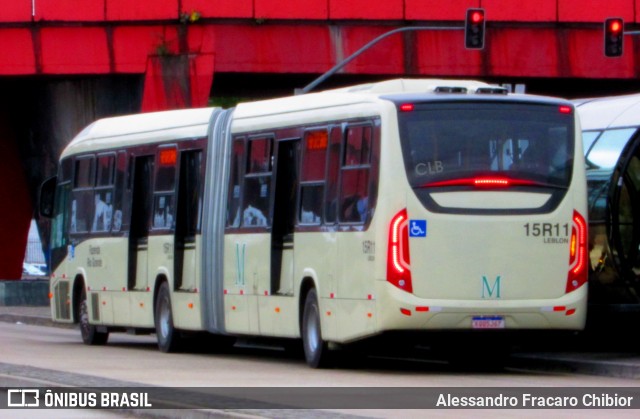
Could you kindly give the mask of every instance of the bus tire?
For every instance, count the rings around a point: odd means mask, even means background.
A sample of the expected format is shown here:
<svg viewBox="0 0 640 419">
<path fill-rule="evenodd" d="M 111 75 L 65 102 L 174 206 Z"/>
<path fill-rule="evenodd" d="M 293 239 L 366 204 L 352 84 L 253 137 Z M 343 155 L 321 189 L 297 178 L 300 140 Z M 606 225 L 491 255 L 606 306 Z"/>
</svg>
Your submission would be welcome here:
<svg viewBox="0 0 640 419">
<path fill-rule="evenodd" d="M 157 343 L 160 351 L 167 353 L 177 351 L 179 346 L 180 337 L 179 333 L 174 326 L 172 312 L 169 286 L 167 282 L 163 282 L 160 287 L 156 298 L 155 307 L 155 327 L 157 339 Z"/>
<path fill-rule="evenodd" d="M 78 309 L 80 330 L 83 343 L 90 345 L 103 345 L 107 343 L 109 335 L 109 332 L 104 332 L 98 331 L 97 327 L 90 324 L 89 319 L 87 296 L 83 284 L 80 296 Z"/>
<path fill-rule="evenodd" d="M 311 289 L 307 294 L 304 307 L 302 325 L 302 333 L 303 347 L 306 361 L 309 366 L 313 368 L 321 368 L 328 367 L 330 363 L 330 351 L 327 343 L 322 338 L 320 315 L 317 293 L 315 289 Z"/>
</svg>

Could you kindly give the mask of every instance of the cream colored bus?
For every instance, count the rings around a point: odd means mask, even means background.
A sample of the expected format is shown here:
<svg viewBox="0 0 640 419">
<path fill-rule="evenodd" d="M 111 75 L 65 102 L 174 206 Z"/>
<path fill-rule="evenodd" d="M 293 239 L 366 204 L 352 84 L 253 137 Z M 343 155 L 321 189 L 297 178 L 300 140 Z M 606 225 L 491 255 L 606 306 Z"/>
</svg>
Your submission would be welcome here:
<svg viewBox="0 0 640 419">
<path fill-rule="evenodd" d="M 478 82 L 435 80 L 393 80 L 384 82 L 240 105 L 233 109 L 193 109 L 102 119 L 83 130 L 62 153 L 57 179 L 43 186 L 43 197 L 55 187 L 55 203 L 42 209 L 52 216 L 51 259 L 51 314 L 57 322 L 79 322 L 85 344 L 103 344 L 113 331 L 156 332 L 160 350 L 174 351 L 185 333 L 202 332 L 229 337 L 256 336 L 301 339 L 309 366 L 325 365 L 335 344 L 349 343 L 393 331 L 467 330 L 482 329 L 528 330 L 535 329 L 578 330 L 585 326 L 587 281 L 586 180 L 579 126 L 572 103 L 558 99 L 508 94 L 504 89 Z"/>
</svg>

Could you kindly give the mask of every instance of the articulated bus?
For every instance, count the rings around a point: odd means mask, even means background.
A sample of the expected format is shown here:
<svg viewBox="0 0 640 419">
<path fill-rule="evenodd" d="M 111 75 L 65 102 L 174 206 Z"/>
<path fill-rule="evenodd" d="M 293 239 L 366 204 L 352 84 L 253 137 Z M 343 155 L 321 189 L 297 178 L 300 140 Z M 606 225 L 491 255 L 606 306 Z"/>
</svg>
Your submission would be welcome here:
<svg viewBox="0 0 640 419">
<path fill-rule="evenodd" d="M 63 151 L 57 177 L 44 184 L 42 212 L 52 217 L 50 293 L 52 316 L 57 322 L 79 322 L 85 344 L 104 344 L 112 331 L 155 332 L 161 351 L 173 351 L 187 332 L 203 332 L 222 337 L 262 337 L 300 339 L 309 366 L 325 366 L 334 348 L 389 332 L 470 331 L 487 334 L 486 329 L 575 331 L 585 327 L 588 259 L 586 181 L 580 129 L 573 103 L 559 99 L 509 94 L 505 89 L 476 81 L 396 80 L 238 105 L 232 109 L 192 109 L 118 117 L 96 121 L 80 133 Z"/>
<path fill-rule="evenodd" d="M 591 264 L 589 306 L 595 322 L 604 323 L 607 328 L 611 328 L 606 314 L 640 312 L 640 94 L 580 100 L 576 102 L 576 108 L 582 120 L 583 137 L 587 168 L 590 235 L 589 243 Z M 618 316 L 617 321 L 624 320 Z"/>
</svg>

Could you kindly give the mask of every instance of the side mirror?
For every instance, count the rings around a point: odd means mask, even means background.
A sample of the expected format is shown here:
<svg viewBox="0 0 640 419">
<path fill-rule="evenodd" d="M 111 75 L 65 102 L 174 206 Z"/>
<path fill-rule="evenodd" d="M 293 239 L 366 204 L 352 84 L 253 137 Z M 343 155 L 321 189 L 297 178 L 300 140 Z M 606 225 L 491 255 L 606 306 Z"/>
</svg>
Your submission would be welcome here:
<svg viewBox="0 0 640 419">
<path fill-rule="evenodd" d="M 52 218 L 54 214 L 54 201 L 55 193 L 57 182 L 57 177 L 53 176 L 42 183 L 40 188 L 39 211 L 40 216 L 47 218 Z"/>
</svg>

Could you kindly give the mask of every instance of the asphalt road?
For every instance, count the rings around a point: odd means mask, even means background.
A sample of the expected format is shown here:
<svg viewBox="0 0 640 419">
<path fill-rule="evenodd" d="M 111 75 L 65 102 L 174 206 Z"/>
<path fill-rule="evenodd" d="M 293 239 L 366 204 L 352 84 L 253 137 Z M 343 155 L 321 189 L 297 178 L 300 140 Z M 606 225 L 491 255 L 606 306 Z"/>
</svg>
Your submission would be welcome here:
<svg viewBox="0 0 640 419">
<path fill-rule="evenodd" d="M 249 393 L 258 400 L 253 409 L 238 407 L 202 410 L 122 411 L 70 411 L 107 416 L 89 416 L 94 417 L 126 417 L 135 413 L 163 417 L 240 417 L 245 415 L 274 418 L 287 417 L 425 417 L 459 417 L 461 412 L 456 410 L 377 409 L 372 410 L 360 405 L 357 409 L 280 410 L 269 405 L 277 401 L 268 393 L 249 391 L 253 388 L 310 387 L 334 388 L 399 387 L 409 388 L 490 387 L 508 388 L 529 387 L 638 387 L 640 383 L 637 379 L 581 375 L 559 371 L 526 370 L 519 368 L 491 371 L 460 370 L 438 359 L 421 359 L 369 358 L 337 369 L 315 370 L 308 368 L 301 358 L 277 349 L 254 346 L 237 347 L 225 353 L 214 353 L 202 348 L 185 353 L 165 354 L 157 350 L 154 336 L 134 336 L 113 333 L 107 346 L 91 347 L 82 344 L 77 330 L 20 324 L 0 323 L 0 379 L 5 387 L 14 385 L 69 386 L 74 388 L 157 386 L 165 388 L 230 388 L 240 394 Z M 515 410 L 464 410 L 476 417 L 514 417 Z M 556 417 L 576 417 L 576 410 L 546 410 L 544 415 Z M 617 417 L 637 417 L 637 411 L 617 410 L 609 412 Z M 609 410 L 580 411 L 580 416 L 603 417 Z M 517 410 L 517 416 L 539 417 L 542 412 L 537 410 Z M 56 416 L 65 412 L 53 411 Z M 6 411 L 0 411 L 2 418 Z"/>
</svg>

